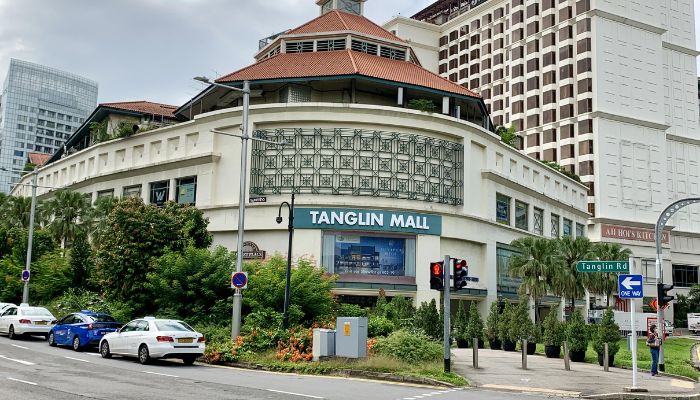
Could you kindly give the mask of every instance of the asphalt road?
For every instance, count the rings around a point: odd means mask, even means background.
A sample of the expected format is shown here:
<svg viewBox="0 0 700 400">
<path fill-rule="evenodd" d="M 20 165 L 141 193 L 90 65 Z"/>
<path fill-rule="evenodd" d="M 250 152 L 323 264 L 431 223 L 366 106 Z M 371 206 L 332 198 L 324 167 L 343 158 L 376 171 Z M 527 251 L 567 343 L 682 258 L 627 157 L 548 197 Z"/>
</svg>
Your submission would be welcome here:
<svg viewBox="0 0 700 400">
<path fill-rule="evenodd" d="M 133 359 L 115 357 L 109 360 L 102 359 L 96 351 L 75 352 L 69 349 L 49 347 L 45 341 L 38 339 L 28 339 L 12 341 L 3 336 L 0 340 L 0 399 L 40 400 L 131 399 L 205 399 L 209 400 L 226 399 L 270 399 L 314 399 L 355 400 L 359 399 L 414 400 L 427 398 L 439 400 L 489 399 L 542 399 L 547 398 L 522 394 L 481 391 L 472 389 L 450 390 L 375 382 L 362 380 L 282 374 L 199 365 L 185 366 L 177 361 L 156 361 L 153 365 L 142 366 Z"/>
</svg>

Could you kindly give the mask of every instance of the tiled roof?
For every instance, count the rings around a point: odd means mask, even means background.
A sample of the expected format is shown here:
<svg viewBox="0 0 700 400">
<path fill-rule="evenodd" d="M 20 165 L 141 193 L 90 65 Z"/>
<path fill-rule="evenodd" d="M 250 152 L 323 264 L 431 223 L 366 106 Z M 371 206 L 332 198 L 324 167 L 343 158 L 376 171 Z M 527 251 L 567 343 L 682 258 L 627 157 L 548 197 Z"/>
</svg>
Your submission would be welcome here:
<svg viewBox="0 0 700 400">
<path fill-rule="evenodd" d="M 34 152 L 29 152 L 28 154 L 29 162 L 37 166 L 42 166 L 51 158 L 51 154 L 40 153 Z"/>
<path fill-rule="evenodd" d="M 161 116 L 167 118 L 176 118 L 174 113 L 177 108 L 177 106 L 163 104 L 146 101 L 132 101 L 130 102 L 103 103 L 98 106 L 143 113 L 145 114 Z"/>
<path fill-rule="evenodd" d="M 450 81 L 415 64 L 400 60 L 395 60 L 350 50 L 306 53 L 282 53 L 220 78 L 216 82 L 233 82 L 275 79 L 317 77 L 348 75 L 358 75 L 417 86 L 423 87 L 470 97 L 480 97 L 478 94 L 462 86 Z"/>
<path fill-rule="evenodd" d="M 307 23 L 285 33 L 285 35 L 314 33 L 344 31 L 353 31 L 389 40 L 404 42 L 403 40 L 365 17 L 343 12 L 336 10 L 332 10 Z"/>
</svg>

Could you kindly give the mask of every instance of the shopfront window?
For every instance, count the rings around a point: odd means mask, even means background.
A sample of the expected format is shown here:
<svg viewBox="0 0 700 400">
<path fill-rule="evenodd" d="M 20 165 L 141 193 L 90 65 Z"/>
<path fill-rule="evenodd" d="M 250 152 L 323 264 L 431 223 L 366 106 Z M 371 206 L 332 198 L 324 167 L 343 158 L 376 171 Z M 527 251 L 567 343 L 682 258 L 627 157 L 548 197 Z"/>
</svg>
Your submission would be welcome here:
<svg viewBox="0 0 700 400">
<path fill-rule="evenodd" d="M 519 253 L 507 245 L 499 244 L 496 249 L 497 275 L 497 283 L 499 291 L 511 293 L 517 293 L 521 283 L 520 279 L 511 277 L 509 273 L 509 263 L 511 258 Z"/>
<path fill-rule="evenodd" d="M 672 265 L 673 279 L 673 284 L 677 287 L 691 287 L 700 283 L 698 273 L 698 266 L 678 265 Z"/>
<path fill-rule="evenodd" d="M 333 274 L 343 274 L 381 276 L 415 276 L 415 250 L 416 242 L 415 237 L 405 236 L 376 235 L 357 233 L 328 233 L 324 235 L 323 244 L 323 265 L 326 271 Z"/>
<path fill-rule="evenodd" d="M 516 200 L 515 207 L 515 224 L 517 228 L 524 230 L 528 230 L 529 226 L 528 204 Z"/>
<path fill-rule="evenodd" d="M 510 197 L 505 196 L 497 193 L 496 204 L 497 207 L 496 212 L 496 218 L 497 222 L 508 225 L 510 225 L 510 204 L 511 200 Z"/>
<path fill-rule="evenodd" d="M 197 176 L 177 179 L 176 184 L 177 184 L 176 191 L 176 200 L 178 204 L 195 205 L 196 197 Z"/>
<path fill-rule="evenodd" d="M 168 201 L 169 195 L 169 181 L 164 181 L 154 182 L 150 184 L 150 203 L 161 207 Z"/>
</svg>

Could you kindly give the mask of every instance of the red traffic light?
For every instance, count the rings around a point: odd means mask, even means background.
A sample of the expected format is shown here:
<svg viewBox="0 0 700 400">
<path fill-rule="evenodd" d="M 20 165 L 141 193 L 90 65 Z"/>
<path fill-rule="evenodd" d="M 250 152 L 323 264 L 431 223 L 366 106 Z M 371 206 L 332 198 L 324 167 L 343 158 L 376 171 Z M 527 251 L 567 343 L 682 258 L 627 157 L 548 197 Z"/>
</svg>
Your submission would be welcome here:
<svg viewBox="0 0 700 400">
<path fill-rule="evenodd" d="M 462 259 L 453 259 L 453 287 L 455 291 L 457 291 L 467 286 L 467 282 L 468 270 L 467 261 Z"/>
<path fill-rule="evenodd" d="M 430 285 L 431 289 L 436 290 L 442 290 L 444 287 L 443 262 L 434 262 L 430 264 Z"/>
<path fill-rule="evenodd" d="M 442 276 L 442 265 L 438 263 L 434 263 L 431 267 L 431 272 L 433 276 Z"/>
</svg>

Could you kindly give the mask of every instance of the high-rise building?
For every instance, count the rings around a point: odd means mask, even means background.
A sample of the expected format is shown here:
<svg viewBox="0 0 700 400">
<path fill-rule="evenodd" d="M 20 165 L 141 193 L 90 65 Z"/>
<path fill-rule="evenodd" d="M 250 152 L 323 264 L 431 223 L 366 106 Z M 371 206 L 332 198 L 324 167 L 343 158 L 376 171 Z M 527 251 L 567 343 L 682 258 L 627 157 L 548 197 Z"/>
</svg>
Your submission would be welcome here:
<svg viewBox="0 0 700 400">
<path fill-rule="evenodd" d="M 9 192 L 12 184 L 18 181 L 19 173 L 11 171 L 23 169 L 30 151 L 51 154 L 61 147 L 64 142 L 84 121 L 96 106 L 98 87 L 96 82 L 73 74 L 44 66 L 15 59 L 11 59 L 9 68 L 0 98 L 0 169 L 0 192 Z"/>
<path fill-rule="evenodd" d="M 700 195 L 700 134 L 698 127 L 697 75 L 693 2 L 689 0 L 645 2 L 625 0 L 439 0 L 410 18 L 398 17 L 383 26 L 401 38 L 410 40 L 422 65 L 481 94 L 490 110 L 495 125 L 514 127 L 522 138 L 522 151 L 537 159 L 557 163 L 567 170 L 576 173 L 588 187 L 589 235 L 595 241 L 617 242 L 632 249 L 648 282 L 655 281 L 653 227 L 663 209 L 674 200 Z M 696 205 L 682 210 L 668 223 L 674 230 L 664 234 L 664 280 L 682 288 L 698 282 L 700 259 L 700 208 Z M 677 278 L 685 270 L 692 270 L 691 279 Z"/>
</svg>

